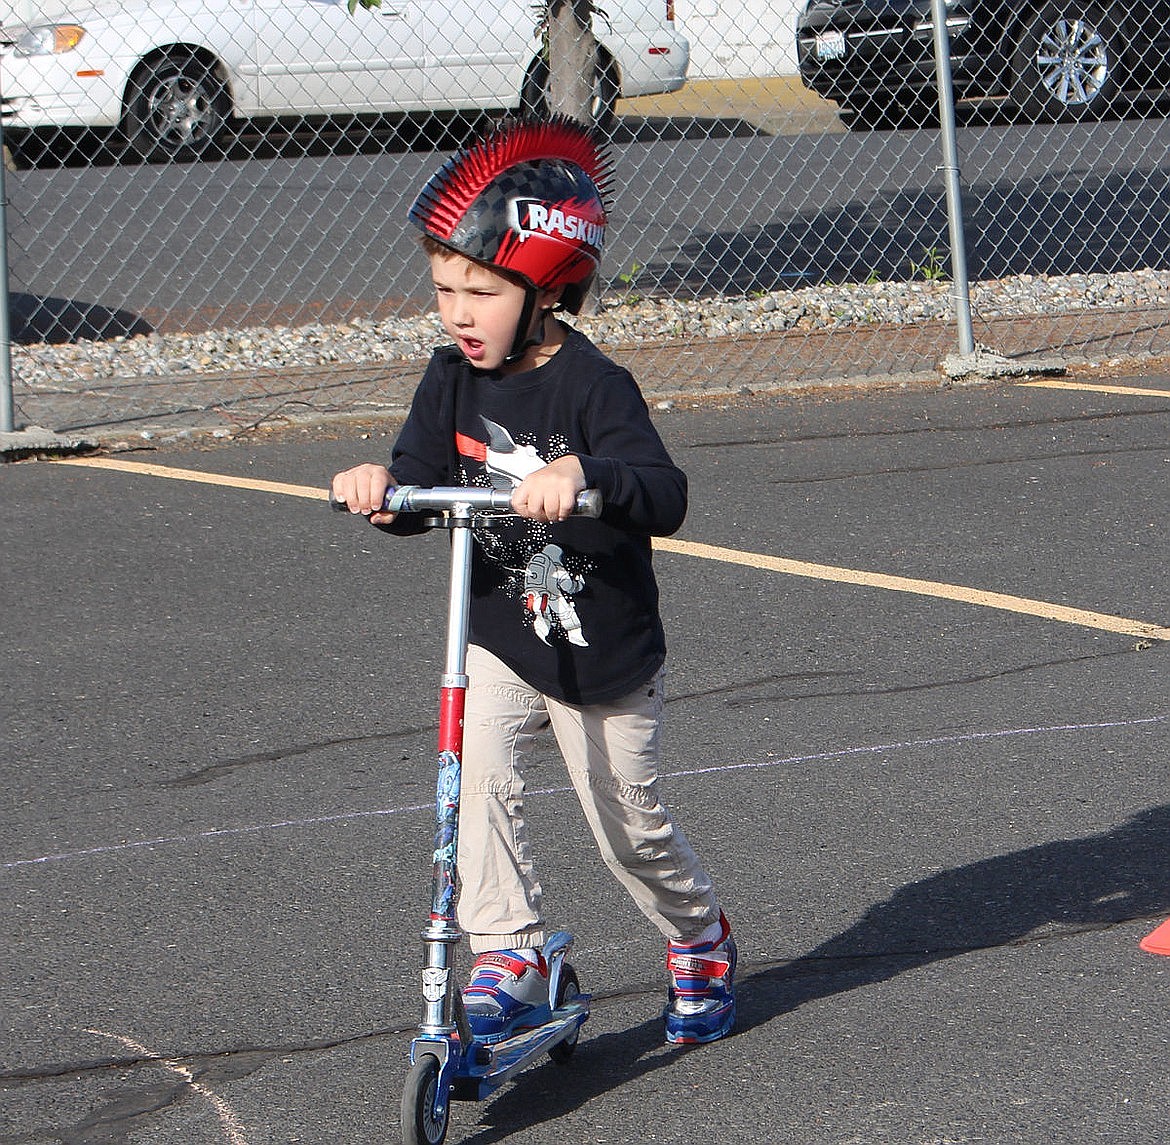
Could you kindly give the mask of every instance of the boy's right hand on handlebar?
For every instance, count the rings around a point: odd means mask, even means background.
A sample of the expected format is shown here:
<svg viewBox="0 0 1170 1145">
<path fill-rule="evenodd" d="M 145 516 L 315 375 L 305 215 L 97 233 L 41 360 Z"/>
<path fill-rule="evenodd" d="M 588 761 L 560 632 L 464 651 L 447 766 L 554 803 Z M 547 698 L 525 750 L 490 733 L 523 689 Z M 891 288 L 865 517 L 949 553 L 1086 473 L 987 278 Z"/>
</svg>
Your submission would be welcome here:
<svg viewBox="0 0 1170 1145">
<path fill-rule="evenodd" d="M 392 477 L 385 466 L 369 463 L 365 463 L 334 475 L 331 486 L 333 499 L 348 506 L 350 512 L 363 514 L 375 525 L 391 524 L 397 514 L 381 511 L 387 491 L 393 487 Z"/>
</svg>

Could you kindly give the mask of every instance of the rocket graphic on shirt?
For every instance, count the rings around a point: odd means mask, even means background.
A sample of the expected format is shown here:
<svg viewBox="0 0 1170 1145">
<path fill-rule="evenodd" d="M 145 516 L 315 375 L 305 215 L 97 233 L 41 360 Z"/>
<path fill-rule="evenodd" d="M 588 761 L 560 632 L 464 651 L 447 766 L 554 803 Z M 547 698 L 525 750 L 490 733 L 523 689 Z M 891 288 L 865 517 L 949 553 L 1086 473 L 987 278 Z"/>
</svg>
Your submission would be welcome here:
<svg viewBox="0 0 1170 1145">
<path fill-rule="evenodd" d="M 527 539 L 524 568 L 505 567 L 522 576 L 518 594 L 531 621 L 533 631 L 543 643 L 550 644 L 558 636 L 577 646 L 588 647 L 573 599 L 585 586 L 584 577 L 565 568 L 563 548 L 552 542 L 541 544 L 541 532 L 547 533 L 547 526 L 529 520 L 526 524 Z M 505 490 L 514 489 L 529 475 L 548 464 L 533 444 L 518 444 L 505 427 L 481 415 L 487 441 L 481 441 L 456 431 L 456 448 L 461 457 L 480 462 L 492 487 Z M 493 557 L 492 544 L 482 546 L 489 559 Z"/>
</svg>

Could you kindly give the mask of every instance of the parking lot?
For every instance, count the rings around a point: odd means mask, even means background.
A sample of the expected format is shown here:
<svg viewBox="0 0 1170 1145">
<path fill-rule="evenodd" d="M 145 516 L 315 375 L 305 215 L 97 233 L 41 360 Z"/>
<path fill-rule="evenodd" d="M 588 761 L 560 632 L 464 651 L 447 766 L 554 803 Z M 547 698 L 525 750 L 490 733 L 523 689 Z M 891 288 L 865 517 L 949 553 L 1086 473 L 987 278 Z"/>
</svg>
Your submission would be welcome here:
<svg viewBox="0 0 1170 1145">
<path fill-rule="evenodd" d="M 1138 946 L 1170 913 L 1165 849 L 1170 830 L 1166 493 L 1170 474 L 1170 377 L 1101 377 L 1037 385 L 820 391 L 767 398 L 664 402 L 656 422 L 692 483 L 689 519 L 656 553 L 670 653 L 666 795 L 715 876 L 740 940 L 740 1031 L 725 1042 L 681 1052 L 661 1044 L 662 948 L 597 860 L 551 751 L 530 777 L 536 852 L 554 921 L 579 936 L 574 961 L 596 1006 L 570 1065 L 538 1065 L 488 1103 L 456 1106 L 449 1141 L 744 1143 L 1160 1142 L 1165 1138 L 1167 960 Z M 396 1140 L 399 1093 L 418 1002 L 419 933 L 428 901 L 432 767 L 446 553 L 440 537 L 392 540 L 324 507 L 321 492 L 336 468 L 387 454 L 394 426 L 371 421 L 218 445 L 128 452 L 93 463 L 30 461 L 2 466 L 5 730 L 2 905 L 6 944 L 2 1141 L 7 1145 L 360 1143 Z"/>
</svg>

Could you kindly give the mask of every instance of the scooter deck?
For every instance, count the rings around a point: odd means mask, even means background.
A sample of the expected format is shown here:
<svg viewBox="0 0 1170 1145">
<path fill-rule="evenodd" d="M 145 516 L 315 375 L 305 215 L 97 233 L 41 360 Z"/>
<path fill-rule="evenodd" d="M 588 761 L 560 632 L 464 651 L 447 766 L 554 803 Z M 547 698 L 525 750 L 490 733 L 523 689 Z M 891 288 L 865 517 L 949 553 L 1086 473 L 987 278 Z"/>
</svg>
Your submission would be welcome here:
<svg viewBox="0 0 1170 1145">
<path fill-rule="evenodd" d="M 461 1061 L 453 1083 L 451 1097 L 458 1100 L 482 1100 L 523 1070 L 537 1057 L 572 1037 L 590 1016 L 590 995 L 581 994 L 551 1012 L 550 1018 L 539 1026 L 521 1031 L 495 1044 L 474 1044 L 471 1052 Z"/>
</svg>

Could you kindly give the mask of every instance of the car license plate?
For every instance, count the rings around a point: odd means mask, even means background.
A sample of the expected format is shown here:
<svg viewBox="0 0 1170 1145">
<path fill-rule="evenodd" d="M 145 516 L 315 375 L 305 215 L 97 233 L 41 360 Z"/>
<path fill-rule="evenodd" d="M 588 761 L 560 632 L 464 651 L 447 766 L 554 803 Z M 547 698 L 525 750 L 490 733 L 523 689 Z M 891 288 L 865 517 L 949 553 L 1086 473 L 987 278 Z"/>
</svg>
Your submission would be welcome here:
<svg viewBox="0 0 1170 1145">
<path fill-rule="evenodd" d="M 826 31 L 815 34 L 815 50 L 816 58 L 821 61 L 828 61 L 842 59 L 846 54 L 846 34 L 842 31 Z"/>
</svg>

